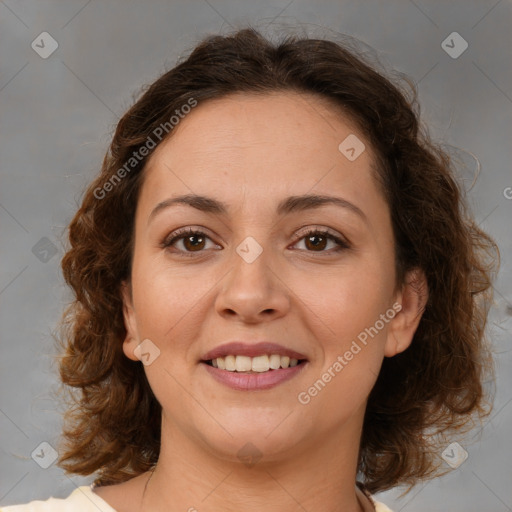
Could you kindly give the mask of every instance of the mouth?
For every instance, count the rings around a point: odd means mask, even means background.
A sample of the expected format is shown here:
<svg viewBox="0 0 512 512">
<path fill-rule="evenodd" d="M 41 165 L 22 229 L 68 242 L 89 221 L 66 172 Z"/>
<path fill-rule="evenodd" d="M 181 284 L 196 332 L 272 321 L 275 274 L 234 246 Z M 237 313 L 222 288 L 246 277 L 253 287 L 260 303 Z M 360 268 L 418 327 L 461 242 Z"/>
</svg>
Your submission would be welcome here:
<svg viewBox="0 0 512 512">
<path fill-rule="evenodd" d="M 282 356 L 274 354 L 251 357 L 247 356 L 231 355 L 200 361 L 201 365 L 214 380 L 236 391 L 262 391 L 271 389 L 286 382 L 302 373 L 308 364 L 306 359 L 289 358 L 289 356 Z"/>
<path fill-rule="evenodd" d="M 232 354 L 224 357 L 218 357 L 211 359 L 201 361 L 201 363 L 220 370 L 245 374 L 258 374 L 278 371 L 302 365 L 306 363 L 307 359 L 292 358 L 288 356 L 284 356 L 277 354 L 264 354 L 259 356 L 253 357 Z"/>
<path fill-rule="evenodd" d="M 237 391 L 254 391 L 269 390 L 301 374 L 309 362 L 305 355 L 282 345 L 268 341 L 252 342 L 232 341 L 219 346 L 204 354 L 199 362 L 209 375 L 218 382 Z"/>
</svg>

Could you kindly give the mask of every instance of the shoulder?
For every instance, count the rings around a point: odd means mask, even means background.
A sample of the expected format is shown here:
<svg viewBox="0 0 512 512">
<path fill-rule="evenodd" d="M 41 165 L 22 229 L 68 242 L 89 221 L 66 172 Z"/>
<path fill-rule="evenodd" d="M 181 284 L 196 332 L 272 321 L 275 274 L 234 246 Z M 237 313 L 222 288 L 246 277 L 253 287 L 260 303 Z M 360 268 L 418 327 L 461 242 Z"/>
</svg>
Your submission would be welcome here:
<svg viewBox="0 0 512 512">
<path fill-rule="evenodd" d="M 93 492 L 91 486 L 83 486 L 76 488 L 66 499 L 50 497 L 48 500 L 35 500 L 28 503 L 8 506 L 0 508 L 0 512 L 99 512 L 117 512 L 112 507 L 101 498 Z"/>
<path fill-rule="evenodd" d="M 383 503 L 377 501 L 373 495 L 372 495 L 362 482 L 356 481 L 356 493 L 360 498 L 364 496 L 369 506 L 374 508 L 370 509 L 376 512 L 394 512 Z"/>
<path fill-rule="evenodd" d="M 74 490 L 68 497 L 63 499 L 50 497 L 48 500 L 35 500 L 28 503 L 8 506 L 0 508 L 0 512 L 99 512 L 117 512 L 110 505 L 97 494 L 93 492 L 91 486 L 81 486 Z M 372 500 L 376 508 L 376 512 L 393 512 L 385 504 Z"/>
<path fill-rule="evenodd" d="M 376 512 L 393 512 L 391 509 L 384 504 L 380 502 L 373 500 L 373 504 L 374 502 Z M 0 512 L 2 512 L 1 509 Z"/>
</svg>

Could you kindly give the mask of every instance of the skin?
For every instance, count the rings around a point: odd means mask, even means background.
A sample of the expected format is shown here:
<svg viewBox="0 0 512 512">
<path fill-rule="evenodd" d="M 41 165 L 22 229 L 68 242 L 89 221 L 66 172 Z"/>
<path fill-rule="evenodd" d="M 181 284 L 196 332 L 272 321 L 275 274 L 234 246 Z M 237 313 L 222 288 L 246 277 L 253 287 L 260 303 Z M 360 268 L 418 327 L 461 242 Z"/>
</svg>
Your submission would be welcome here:
<svg viewBox="0 0 512 512">
<path fill-rule="evenodd" d="M 373 509 L 355 488 L 358 448 L 366 403 L 384 357 L 392 357 L 408 347 L 418 325 L 425 300 L 411 284 L 396 286 L 393 237 L 389 209 L 373 175 L 371 147 L 354 123 L 322 99 L 314 96 L 288 92 L 259 95 L 238 94 L 197 105 L 174 130 L 171 137 L 159 146 L 149 160 L 136 211 L 134 256 L 131 278 L 122 288 L 127 336 L 122 347 L 127 357 L 136 361 L 135 348 L 147 338 L 159 348 L 161 354 L 144 370 L 163 411 L 161 455 L 142 502 L 144 486 L 150 476 L 148 472 L 124 483 L 95 490 L 119 512 L 146 511 L 257 511 L 332 511 L 359 512 Z M 210 349 L 230 340 L 270 340 L 307 355 L 308 362 L 300 374 L 270 390 L 246 392 L 231 389 L 213 379 L 198 361 Z M 396 303 L 403 309 L 305 406 L 296 399 L 299 392 L 308 390 L 365 329 Z M 323 194 L 341 197 L 363 211 L 365 220 L 348 208 L 331 205 L 278 217 L 275 208 L 283 198 L 304 194 Z M 147 222 L 154 207 L 167 198 L 192 193 L 212 197 L 229 205 L 228 214 L 219 216 L 181 204 L 164 209 Z M 337 244 L 330 239 L 319 249 L 308 243 L 307 228 L 326 228 L 349 241 L 349 247 L 336 252 Z M 180 227 L 199 228 L 207 237 L 199 249 L 182 238 L 166 249 L 159 244 Z M 337 148 L 349 134 L 355 134 L 367 147 L 355 161 L 349 161 Z M 250 235 L 264 250 L 254 262 L 248 264 L 235 250 Z M 236 453 L 249 442 L 256 447 L 262 458 L 250 468 L 241 462 Z M 422 273 L 410 273 L 406 280 L 425 281 Z"/>
</svg>

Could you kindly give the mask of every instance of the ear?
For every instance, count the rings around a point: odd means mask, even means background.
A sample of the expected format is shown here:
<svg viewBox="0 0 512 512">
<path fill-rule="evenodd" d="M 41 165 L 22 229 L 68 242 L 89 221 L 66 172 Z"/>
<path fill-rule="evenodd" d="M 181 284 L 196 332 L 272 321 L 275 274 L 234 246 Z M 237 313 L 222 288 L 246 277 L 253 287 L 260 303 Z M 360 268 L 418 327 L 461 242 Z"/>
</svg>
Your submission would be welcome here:
<svg viewBox="0 0 512 512">
<path fill-rule="evenodd" d="M 384 353 L 385 357 L 392 357 L 402 352 L 410 346 L 415 332 L 418 326 L 427 303 L 428 297 L 428 287 L 427 280 L 424 273 L 421 269 L 415 269 L 407 272 L 404 283 L 395 296 L 395 303 L 401 304 L 401 309 L 389 323 L 387 338 Z"/>
<path fill-rule="evenodd" d="M 133 306 L 131 285 L 132 284 L 124 280 L 121 284 L 121 295 L 123 303 L 123 314 L 125 326 L 127 332 L 125 340 L 123 342 L 123 351 L 128 358 L 135 361 L 139 360 L 134 353 L 135 348 L 140 344 L 139 339 L 136 318 L 135 311 Z"/>
</svg>

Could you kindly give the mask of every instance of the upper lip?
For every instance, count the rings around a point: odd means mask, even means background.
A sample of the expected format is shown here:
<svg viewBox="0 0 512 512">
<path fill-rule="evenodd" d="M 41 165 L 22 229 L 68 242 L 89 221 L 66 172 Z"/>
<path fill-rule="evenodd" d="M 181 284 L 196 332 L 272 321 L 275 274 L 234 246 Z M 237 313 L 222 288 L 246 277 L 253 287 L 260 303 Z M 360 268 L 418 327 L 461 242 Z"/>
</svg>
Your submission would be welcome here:
<svg viewBox="0 0 512 512">
<path fill-rule="evenodd" d="M 282 356 L 286 356 L 300 360 L 301 359 L 306 359 L 306 356 L 300 353 L 275 343 L 268 341 L 255 342 L 249 343 L 241 341 L 233 341 L 218 346 L 203 355 L 201 359 L 203 361 L 208 361 L 220 357 L 225 357 L 229 355 L 239 355 L 251 357 L 255 357 L 263 355 L 267 355 L 276 354 Z"/>
</svg>

